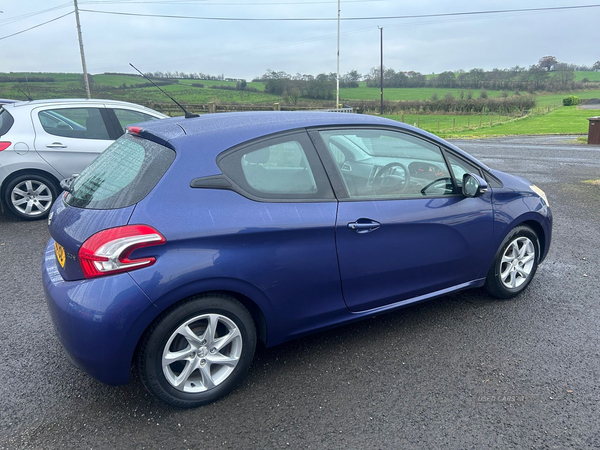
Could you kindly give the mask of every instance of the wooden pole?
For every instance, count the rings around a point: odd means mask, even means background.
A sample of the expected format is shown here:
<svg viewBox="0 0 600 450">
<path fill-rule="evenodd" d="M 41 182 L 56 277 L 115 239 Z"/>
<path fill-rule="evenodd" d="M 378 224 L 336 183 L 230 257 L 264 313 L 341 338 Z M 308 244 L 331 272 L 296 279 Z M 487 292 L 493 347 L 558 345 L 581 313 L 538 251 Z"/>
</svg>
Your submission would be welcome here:
<svg viewBox="0 0 600 450">
<path fill-rule="evenodd" d="M 380 114 L 383 115 L 383 98 L 384 100 L 383 93 L 383 27 L 380 27 L 380 89 L 381 87 L 380 96 Z"/>
<path fill-rule="evenodd" d="M 77 0 L 74 0 L 74 7 L 79 44 L 83 72 L 85 88 L 86 90 L 87 98 L 91 100 L 91 94 L 88 77 L 84 52 L 82 37 L 80 22 L 79 16 L 79 12 Z"/>
</svg>

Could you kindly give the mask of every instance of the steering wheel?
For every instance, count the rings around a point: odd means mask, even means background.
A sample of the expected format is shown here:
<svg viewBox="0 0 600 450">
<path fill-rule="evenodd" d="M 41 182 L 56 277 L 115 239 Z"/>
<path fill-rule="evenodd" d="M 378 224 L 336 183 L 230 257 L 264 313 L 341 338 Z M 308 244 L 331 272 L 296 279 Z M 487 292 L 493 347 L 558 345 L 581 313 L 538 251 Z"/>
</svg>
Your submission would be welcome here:
<svg viewBox="0 0 600 450">
<path fill-rule="evenodd" d="M 398 162 L 392 162 L 381 168 L 375 176 L 373 182 L 373 188 L 375 192 L 379 193 L 383 191 L 382 193 L 399 193 L 404 191 L 409 184 L 410 180 L 410 174 L 407 168 L 402 164 Z M 403 172 L 403 176 L 398 176 L 397 171 L 400 167 Z"/>
<path fill-rule="evenodd" d="M 450 177 L 443 177 L 435 180 L 431 182 L 425 186 L 421 189 L 421 193 L 426 196 L 426 191 L 431 187 L 437 184 L 440 184 L 442 181 L 446 183 L 449 181 L 452 182 L 452 178 Z"/>
</svg>

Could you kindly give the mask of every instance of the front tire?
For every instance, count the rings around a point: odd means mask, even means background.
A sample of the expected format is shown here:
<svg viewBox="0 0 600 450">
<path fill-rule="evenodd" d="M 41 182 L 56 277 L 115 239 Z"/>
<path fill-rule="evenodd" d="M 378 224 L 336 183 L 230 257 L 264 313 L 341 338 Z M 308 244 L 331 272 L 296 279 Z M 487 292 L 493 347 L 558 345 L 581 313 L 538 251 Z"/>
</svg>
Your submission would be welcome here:
<svg viewBox="0 0 600 450">
<path fill-rule="evenodd" d="M 167 311 L 147 332 L 141 343 L 138 358 L 138 367 L 143 383 L 151 394 L 170 405 L 182 408 L 192 408 L 208 404 L 224 396 L 234 389 L 246 373 L 252 361 L 256 345 L 256 331 L 253 319 L 247 310 L 235 299 L 227 295 L 213 294 L 194 297 Z"/>
<path fill-rule="evenodd" d="M 35 173 L 26 173 L 16 177 L 9 181 L 4 189 L 4 202 L 8 210 L 15 216 L 23 220 L 39 220 L 48 216 L 52 205 L 58 196 L 59 192 L 54 181 L 47 176 Z"/>
<path fill-rule="evenodd" d="M 495 256 L 494 261 L 488 273 L 485 284 L 485 288 L 490 295 L 500 299 L 508 299 L 517 296 L 526 288 L 533 278 L 538 266 L 540 254 L 540 246 L 538 237 L 532 229 L 526 226 L 516 226 L 505 238 Z"/>
</svg>

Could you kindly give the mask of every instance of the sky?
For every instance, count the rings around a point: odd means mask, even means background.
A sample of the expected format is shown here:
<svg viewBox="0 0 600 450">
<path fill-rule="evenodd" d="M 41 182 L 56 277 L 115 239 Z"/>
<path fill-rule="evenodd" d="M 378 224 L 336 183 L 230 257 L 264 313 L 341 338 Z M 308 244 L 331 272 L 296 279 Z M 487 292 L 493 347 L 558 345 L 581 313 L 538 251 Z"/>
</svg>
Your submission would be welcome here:
<svg viewBox="0 0 600 450">
<path fill-rule="evenodd" d="M 163 71 L 198 72 L 250 80 L 270 69 L 290 73 L 315 74 L 336 72 L 337 21 L 224 21 L 146 17 L 105 14 L 88 10 L 148 14 L 255 19 L 260 18 L 284 19 L 299 18 L 337 19 L 337 0 L 79 0 L 81 26 L 88 72 L 95 74 L 106 72 L 132 73 L 130 61 L 144 72 Z M 384 65 L 397 71 L 417 71 L 425 74 L 476 68 L 509 68 L 517 65 L 527 67 L 546 55 L 555 55 L 559 61 L 590 66 L 600 59 L 598 32 L 600 21 L 600 7 L 571 10 L 402 19 L 342 20 L 340 42 L 340 74 L 355 70 L 364 75 L 379 65 L 380 36 L 378 27 L 383 27 Z M 3 38 L 73 11 L 73 0 L 0 0 L 0 72 L 81 72 L 75 15 L 71 14 L 54 21 L 14 36 Z M 477 2 L 462 0 L 429 0 L 409 1 L 387 0 L 341 0 L 341 18 L 353 18 L 448 13 L 600 4 L 600 0 L 482 0 Z"/>
</svg>

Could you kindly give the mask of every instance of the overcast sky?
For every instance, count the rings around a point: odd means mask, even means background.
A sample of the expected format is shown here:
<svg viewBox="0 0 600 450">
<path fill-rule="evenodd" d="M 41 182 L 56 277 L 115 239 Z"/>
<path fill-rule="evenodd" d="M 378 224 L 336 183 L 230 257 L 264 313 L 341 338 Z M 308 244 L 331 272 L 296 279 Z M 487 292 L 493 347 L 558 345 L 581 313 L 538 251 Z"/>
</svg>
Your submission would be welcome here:
<svg viewBox="0 0 600 450">
<path fill-rule="evenodd" d="M 267 22 L 261 21 L 217 21 L 109 15 L 82 11 L 81 20 L 88 71 L 93 74 L 105 72 L 133 72 L 127 63 L 132 62 L 143 71 L 175 71 L 223 74 L 227 77 L 252 79 L 270 69 L 292 73 L 336 72 L 336 21 Z M 516 65 L 529 66 L 545 55 L 553 55 L 563 62 L 591 65 L 600 58 L 600 42 L 598 38 L 600 7 L 580 10 L 499 14 L 482 16 L 341 21 L 340 70 L 342 74 L 354 69 L 364 74 L 379 64 L 379 26 L 384 27 L 384 65 L 398 70 L 427 73 L 474 68 L 508 68 Z M 79 72 L 81 67 L 74 14 L 70 15 L 27 32 L 5 39 L 1 38 L 65 14 L 73 9 L 72 0 L 0 0 L 0 71 Z M 246 18 L 337 18 L 337 0 L 79 0 L 79 9 L 190 16 Z M 431 0 L 410 1 L 388 0 L 341 0 L 342 18 L 430 14 L 472 11 L 600 4 L 600 0 L 519 0 L 453 1 Z M 56 7 L 61 8 L 18 20 L 19 16 Z"/>
</svg>

